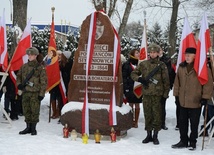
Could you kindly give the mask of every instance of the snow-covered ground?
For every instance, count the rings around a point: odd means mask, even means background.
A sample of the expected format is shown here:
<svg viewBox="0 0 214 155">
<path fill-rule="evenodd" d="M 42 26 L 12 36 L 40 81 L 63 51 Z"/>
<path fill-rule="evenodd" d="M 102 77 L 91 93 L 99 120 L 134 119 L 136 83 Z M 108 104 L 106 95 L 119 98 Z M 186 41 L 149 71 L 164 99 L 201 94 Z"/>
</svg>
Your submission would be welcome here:
<svg viewBox="0 0 214 155">
<path fill-rule="evenodd" d="M 171 90 L 170 97 L 167 101 L 167 108 L 166 106 L 167 115 L 166 124 L 169 129 L 160 131 L 159 136 L 160 145 L 152 145 L 154 143 L 142 144 L 142 140 L 146 137 L 146 132 L 144 129 L 144 119 L 142 105 L 141 106 L 141 110 L 139 122 L 139 127 L 128 130 L 128 135 L 115 143 L 111 143 L 110 141 L 101 141 L 101 144 L 96 144 L 94 140 L 89 140 L 88 144 L 83 144 L 81 138 L 79 138 L 75 141 L 72 141 L 71 138 L 65 139 L 62 134 L 62 130 L 63 126 L 61 124 L 57 124 L 57 120 L 52 120 L 48 124 L 49 102 L 49 95 L 48 93 L 42 102 L 41 108 L 40 121 L 37 126 L 38 136 L 24 135 L 20 135 L 17 133 L 25 128 L 24 116 L 18 118 L 20 119 L 16 121 L 12 121 L 12 126 L 9 125 L 6 120 L 2 117 L 3 113 L 0 110 L 0 155 L 57 155 L 61 154 L 66 155 L 70 155 L 74 154 L 81 155 L 101 155 L 105 154 L 112 155 L 152 155 L 156 154 L 161 155 L 192 155 L 190 154 L 198 155 L 203 154 L 210 155 L 214 155 L 214 137 L 208 146 L 208 138 L 205 138 L 205 146 L 204 150 L 201 150 L 202 146 L 202 138 L 198 137 L 197 148 L 195 151 L 190 151 L 187 149 L 172 149 L 170 145 L 177 143 L 179 140 L 179 132 L 174 129 L 176 124 L 175 111 L 175 107 L 174 98 Z M 203 118 L 201 117 L 201 125 L 203 122 Z M 3 106 L 3 97 L 1 103 Z"/>
</svg>

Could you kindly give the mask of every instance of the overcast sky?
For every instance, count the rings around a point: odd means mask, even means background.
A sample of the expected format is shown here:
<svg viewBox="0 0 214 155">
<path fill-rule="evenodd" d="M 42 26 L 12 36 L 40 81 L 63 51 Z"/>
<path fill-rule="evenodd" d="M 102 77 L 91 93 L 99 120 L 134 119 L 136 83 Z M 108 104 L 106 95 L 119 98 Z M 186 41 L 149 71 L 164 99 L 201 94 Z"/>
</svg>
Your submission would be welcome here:
<svg viewBox="0 0 214 155">
<path fill-rule="evenodd" d="M 85 18 L 95 10 L 93 6 L 90 1 L 91 0 L 28 0 L 28 12 L 27 16 L 28 18 L 32 18 L 32 23 L 49 24 L 51 21 L 51 7 L 55 6 L 55 24 L 61 24 L 61 22 L 69 24 L 76 26 L 80 26 Z M 148 25 L 153 25 L 158 19 L 158 21 L 162 20 L 166 21 L 164 23 L 169 20 L 169 16 L 165 13 L 167 12 L 162 12 L 158 9 L 151 9 L 147 9 L 147 16 L 146 14 Z M 13 0 L 1 0 L 0 11 L 0 16 L 2 16 L 3 9 L 5 8 L 6 19 L 6 23 L 12 22 L 10 20 L 11 7 L 9 3 Z M 133 9 L 129 17 L 128 23 L 134 21 L 138 22 L 139 20 L 143 25 L 144 17 L 143 10 Z M 121 12 L 121 16 L 122 16 L 125 8 L 125 4 L 121 3 L 117 6 L 118 11 Z M 118 20 L 115 16 L 115 19 L 111 19 L 112 22 L 115 27 L 119 26 Z M 133 4 L 133 8 L 140 5 Z M 135 2 L 138 3 L 142 0 L 139 0 Z M 163 13 L 168 16 L 165 16 L 161 15 Z M 160 19 L 156 16 L 160 15 Z M 157 18 L 152 17 L 154 16 L 157 17 Z"/>
<path fill-rule="evenodd" d="M 55 23 L 60 25 L 62 20 L 63 24 L 66 22 L 68 25 L 69 23 L 72 25 L 79 26 L 83 23 L 82 22 L 86 17 L 88 15 L 94 11 L 94 9 L 92 5 L 89 1 L 90 0 L 28 0 L 28 12 L 27 16 L 28 18 L 32 18 L 32 23 L 39 23 L 46 24 L 51 22 L 51 18 L 52 14 L 51 11 L 51 7 L 55 6 Z M 0 16 L 2 16 L 3 9 L 5 8 L 6 23 L 12 22 L 10 20 L 10 15 L 11 11 L 10 6 L 10 2 L 13 0 L 1 0 L 0 11 Z"/>
<path fill-rule="evenodd" d="M 32 24 L 50 24 L 52 15 L 51 11 L 51 7 L 55 6 L 55 24 L 66 24 L 74 26 L 81 26 L 83 20 L 90 14 L 95 11 L 94 7 L 89 0 L 28 0 L 28 15 L 27 13 L 28 18 L 32 18 Z M 155 22 L 159 22 L 162 28 L 165 29 L 170 20 L 171 14 L 171 9 L 150 8 L 146 8 L 146 16 L 148 28 L 152 28 Z M 135 21 L 136 22 L 140 21 L 143 26 L 144 16 L 142 7 L 145 6 L 142 0 L 135 0 L 133 6 L 133 8 L 129 17 L 128 23 Z M 1 0 L 0 9 L 0 16 L 2 16 L 3 8 L 5 8 L 6 19 L 6 23 L 10 23 L 10 15 L 11 11 L 10 2 L 13 0 Z M 191 17 L 192 15 L 197 16 L 201 19 L 202 13 L 197 9 L 192 8 L 188 8 L 188 16 Z M 178 17 L 179 21 L 183 24 L 183 18 L 187 15 L 183 5 L 179 6 L 179 13 Z M 122 2 L 117 5 L 118 12 L 119 11 L 122 17 L 125 7 L 125 6 Z M 111 19 L 111 20 L 116 29 L 119 25 L 118 18 L 115 17 Z M 195 16 L 194 19 L 189 17 L 190 26 L 196 20 Z M 160 1 L 160 2 L 164 4 L 164 1 Z M 193 9 L 194 13 L 192 11 Z"/>
</svg>

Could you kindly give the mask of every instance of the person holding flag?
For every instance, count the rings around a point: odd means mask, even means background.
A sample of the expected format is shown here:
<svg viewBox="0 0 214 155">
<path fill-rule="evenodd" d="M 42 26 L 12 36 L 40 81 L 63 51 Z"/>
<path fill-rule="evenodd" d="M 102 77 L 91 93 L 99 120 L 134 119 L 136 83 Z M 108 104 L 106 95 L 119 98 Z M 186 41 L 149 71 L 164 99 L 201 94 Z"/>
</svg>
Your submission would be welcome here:
<svg viewBox="0 0 214 155">
<path fill-rule="evenodd" d="M 65 92 L 66 90 L 66 95 L 67 97 L 68 88 L 68 84 L 70 80 L 70 74 L 73 62 L 71 58 L 70 60 L 71 52 L 67 51 L 61 52 L 63 51 L 57 50 L 58 58 L 59 65 L 62 78 L 64 84 Z M 57 85 L 49 91 L 50 93 L 51 98 L 52 114 L 51 118 L 54 119 L 59 118 L 57 117 L 61 116 L 61 110 L 63 106 L 64 105 L 62 100 L 62 96 L 60 92 L 60 86 L 59 84 Z M 58 102 L 58 106 L 57 104 Z"/>
<path fill-rule="evenodd" d="M 127 100 L 127 101 L 131 107 L 133 112 L 133 127 L 138 128 L 138 121 L 140 110 L 140 104 L 142 101 L 142 96 L 137 97 L 133 92 L 134 81 L 132 80 L 130 76 L 132 71 L 135 69 L 138 64 L 139 56 L 140 54 L 138 50 L 136 49 L 134 49 L 130 51 L 129 58 L 122 66 L 123 85 L 123 88 L 125 96 Z"/>
<path fill-rule="evenodd" d="M 39 53 L 38 49 L 34 47 L 31 47 L 26 50 L 26 52 L 28 56 L 28 62 L 23 65 L 20 69 L 17 74 L 17 79 L 16 83 L 18 90 L 18 95 L 22 95 L 22 99 L 23 113 L 25 117 L 26 126 L 27 126 L 24 130 L 19 132 L 20 135 L 31 133 L 31 135 L 37 135 L 36 126 L 39 121 L 39 117 L 40 105 L 42 99 L 44 98 L 47 84 L 47 79 L 46 72 L 43 66 L 36 59 L 39 54 Z"/>
<path fill-rule="evenodd" d="M 212 94 L 213 88 L 212 77 L 210 69 L 206 68 L 208 69 L 208 79 L 207 83 L 202 85 L 199 81 L 198 78 L 196 71 L 194 69 L 194 65 L 196 52 L 196 48 L 191 47 L 187 47 L 185 51 L 185 61 L 181 62 L 177 70 L 177 72 L 174 83 L 173 95 L 177 97 L 179 101 L 181 107 L 180 108 L 179 124 L 180 124 L 179 128 L 180 134 L 180 141 L 176 144 L 172 145 L 172 148 L 185 148 L 189 146 L 191 150 L 195 150 L 196 149 L 196 145 L 198 134 L 198 127 L 200 119 L 201 109 L 201 105 L 202 105 L 206 104 L 208 99 L 210 99 Z M 189 126 L 188 123 L 190 120 L 190 131 L 191 129 L 190 138 L 188 135 L 188 130 Z M 190 145 L 188 145 L 188 142 L 190 142 Z"/>
</svg>

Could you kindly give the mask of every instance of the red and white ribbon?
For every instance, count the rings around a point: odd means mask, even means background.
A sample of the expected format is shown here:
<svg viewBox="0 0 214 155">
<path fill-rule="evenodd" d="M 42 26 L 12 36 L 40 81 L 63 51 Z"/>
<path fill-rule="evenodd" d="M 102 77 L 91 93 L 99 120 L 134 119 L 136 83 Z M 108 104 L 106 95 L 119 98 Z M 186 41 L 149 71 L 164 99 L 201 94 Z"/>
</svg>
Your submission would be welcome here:
<svg viewBox="0 0 214 155">
<path fill-rule="evenodd" d="M 88 78 L 90 74 L 90 70 L 93 54 L 94 50 L 94 46 L 96 31 L 96 18 L 97 12 L 93 12 L 95 13 L 92 13 L 90 22 L 90 26 L 88 39 L 87 50 L 86 67 L 86 80 L 85 95 L 83 107 L 82 112 L 82 134 L 87 133 L 85 134 L 89 135 L 89 116 L 88 99 Z"/>
</svg>

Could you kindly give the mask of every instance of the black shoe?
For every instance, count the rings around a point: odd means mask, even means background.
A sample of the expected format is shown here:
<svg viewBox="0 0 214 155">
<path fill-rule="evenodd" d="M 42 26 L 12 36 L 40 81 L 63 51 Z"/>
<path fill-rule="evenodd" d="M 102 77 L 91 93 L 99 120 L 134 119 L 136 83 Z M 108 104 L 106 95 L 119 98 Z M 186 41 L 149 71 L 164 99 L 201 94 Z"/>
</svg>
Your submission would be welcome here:
<svg viewBox="0 0 214 155">
<path fill-rule="evenodd" d="M 158 135 L 158 131 L 154 131 L 153 140 L 153 144 L 155 145 L 159 145 Z"/>
<path fill-rule="evenodd" d="M 22 116 L 23 116 L 23 113 L 20 113 L 17 115 Z"/>
<path fill-rule="evenodd" d="M 31 135 L 37 135 L 37 132 L 36 127 L 37 123 L 31 123 Z"/>
<path fill-rule="evenodd" d="M 10 115 L 11 120 L 14 120 L 12 121 L 17 120 L 19 119 L 18 116 L 13 116 L 11 117 Z"/>
<path fill-rule="evenodd" d="M 176 124 L 175 130 L 179 130 L 178 124 L 177 126 Z"/>
<path fill-rule="evenodd" d="M 196 150 L 196 143 L 192 142 L 190 142 L 189 148 L 190 146 L 189 150 Z"/>
<path fill-rule="evenodd" d="M 183 148 L 187 148 L 188 147 L 188 143 L 184 143 L 182 141 L 178 142 L 178 143 L 171 146 L 173 148 L 178 149 Z"/>
<path fill-rule="evenodd" d="M 153 141 L 152 135 L 152 131 L 147 131 L 147 135 L 146 138 L 141 142 L 145 144 Z"/>
<path fill-rule="evenodd" d="M 23 135 L 31 133 L 31 123 L 26 123 L 27 127 L 22 131 L 19 132 L 20 135 Z"/>
<path fill-rule="evenodd" d="M 168 130 L 168 128 L 164 125 L 163 124 L 161 128 L 164 130 Z"/>
<path fill-rule="evenodd" d="M 153 144 L 155 145 L 159 145 L 159 141 L 157 137 L 153 137 Z"/>
<path fill-rule="evenodd" d="M 147 143 L 152 142 L 153 142 L 153 138 L 151 137 L 147 137 L 141 142 L 145 144 Z"/>
</svg>

